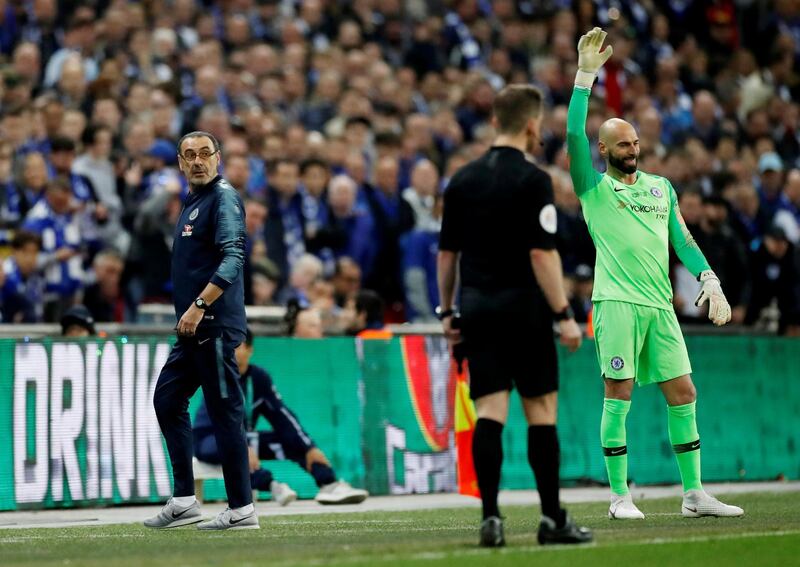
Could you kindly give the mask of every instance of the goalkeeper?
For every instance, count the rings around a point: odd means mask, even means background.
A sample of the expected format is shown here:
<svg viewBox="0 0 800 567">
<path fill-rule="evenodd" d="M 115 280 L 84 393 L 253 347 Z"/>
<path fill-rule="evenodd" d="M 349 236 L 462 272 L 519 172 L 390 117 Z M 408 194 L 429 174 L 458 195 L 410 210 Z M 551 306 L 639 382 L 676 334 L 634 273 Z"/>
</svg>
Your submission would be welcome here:
<svg viewBox="0 0 800 567">
<path fill-rule="evenodd" d="M 658 383 L 666 400 L 669 438 L 675 452 L 683 486 L 682 514 L 686 517 L 715 516 L 742 516 L 743 509 L 722 503 L 704 491 L 701 483 L 700 441 L 696 425 L 696 391 L 690 375 L 691 368 L 682 334 L 672 304 L 672 289 L 668 274 L 669 242 L 680 260 L 702 285 L 695 304 L 709 303 L 708 316 L 718 326 L 730 321 L 731 310 L 717 278 L 686 227 L 678 208 L 676 194 L 668 179 L 638 171 L 639 140 L 635 129 L 628 122 L 614 117 L 601 124 L 598 149 L 607 166 L 605 175 L 594 170 L 584 126 L 591 89 L 597 72 L 613 53 L 611 45 L 600 51 L 607 34 L 597 27 L 580 38 L 578 70 L 568 112 L 567 138 L 571 176 L 597 251 L 593 299 L 596 348 L 605 387 L 601 440 L 612 493 L 608 518 L 641 520 L 645 517 L 632 501 L 627 485 L 627 455 L 625 421 L 630 407 L 634 379 L 641 385 Z"/>
</svg>

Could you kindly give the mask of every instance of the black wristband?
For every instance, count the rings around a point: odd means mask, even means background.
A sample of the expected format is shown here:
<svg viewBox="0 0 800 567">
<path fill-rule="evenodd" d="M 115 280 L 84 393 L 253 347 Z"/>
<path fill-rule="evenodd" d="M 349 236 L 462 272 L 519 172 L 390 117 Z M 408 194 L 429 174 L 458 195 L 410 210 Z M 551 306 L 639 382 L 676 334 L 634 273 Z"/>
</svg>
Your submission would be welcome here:
<svg viewBox="0 0 800 567">
<path fill-rule="evenodd" d="M 443 310 L 440 305 L 435 308 L 435 314 L 440 321 L 448 317 L 455 315 L 455 309 L 451 308 Z"/>
<path fill-rule="evenodd" d="M 559 322 L 566 320 L 574 319 L 574 312 L 571 306 L 567 305 L 564 309 L 559 312 L 554 312 L 554 320 Z"/>
</svg>

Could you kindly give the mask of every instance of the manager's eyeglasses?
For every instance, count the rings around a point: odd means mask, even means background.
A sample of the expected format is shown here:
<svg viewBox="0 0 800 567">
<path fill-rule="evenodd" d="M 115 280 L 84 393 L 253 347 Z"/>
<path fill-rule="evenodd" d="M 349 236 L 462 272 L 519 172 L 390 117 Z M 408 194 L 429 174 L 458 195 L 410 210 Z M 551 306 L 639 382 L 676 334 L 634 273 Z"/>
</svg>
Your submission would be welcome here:
<svg viewBox="0 0 800 567">
<path fill-rule="evenodd" d="M 203 149 L 198 152 L 192 150 L 188 150 L 182 154 L 178 154 L 187 162 L 193 162 L 198 157 L 203 161 L 207 160 L 217 153 L 217 150 L 213 151 Z"/>
</svg>

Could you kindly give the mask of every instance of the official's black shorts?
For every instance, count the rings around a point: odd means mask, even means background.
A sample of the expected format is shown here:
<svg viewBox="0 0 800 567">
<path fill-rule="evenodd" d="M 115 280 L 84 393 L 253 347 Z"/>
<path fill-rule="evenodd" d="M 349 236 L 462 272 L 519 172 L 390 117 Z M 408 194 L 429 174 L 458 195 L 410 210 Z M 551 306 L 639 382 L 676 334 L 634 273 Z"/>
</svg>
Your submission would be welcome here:
<svg viewBox="0 0 800 567">
<path fill-rule="evenodd" d="M 462 292 L 461 323 L 464 348 L 468 362 L 470 378 L 470 393 L 472 400 L 501 391 L 511 391 L 515 386 L 522 397 L 535 397 L 558 390 L 558 363 L 552 327 L 552 316 L 542 297 L 534 290 L 511 289 L 493 292 L 487 292 L 465 287 Z"/>
</svg>

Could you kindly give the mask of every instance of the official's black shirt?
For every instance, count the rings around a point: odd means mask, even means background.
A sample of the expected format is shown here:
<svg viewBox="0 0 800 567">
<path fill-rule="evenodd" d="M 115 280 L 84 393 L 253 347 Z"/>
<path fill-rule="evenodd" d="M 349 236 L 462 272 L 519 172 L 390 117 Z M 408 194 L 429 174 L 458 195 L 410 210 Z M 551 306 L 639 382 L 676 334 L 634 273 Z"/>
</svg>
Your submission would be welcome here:
<svg viewBox="0 0 800 567">
<path fill-rule="evenodd" d="M 488 292 L 512 289 L 538 290 L 530 259 L 530 249 L 550 250 L 555 248 L 556 218 L 551 180 L 548 174 L 525 159 L 524 154 L 515 148 L 495 145 L 481 157 L 462 168 L 452 177 L 444 196 L 444 208 L 439 248 L 443 250 L 461 253 L 460 274 L 462 287 Z"/>
</svg>

